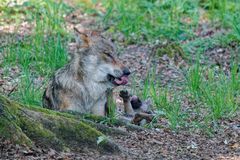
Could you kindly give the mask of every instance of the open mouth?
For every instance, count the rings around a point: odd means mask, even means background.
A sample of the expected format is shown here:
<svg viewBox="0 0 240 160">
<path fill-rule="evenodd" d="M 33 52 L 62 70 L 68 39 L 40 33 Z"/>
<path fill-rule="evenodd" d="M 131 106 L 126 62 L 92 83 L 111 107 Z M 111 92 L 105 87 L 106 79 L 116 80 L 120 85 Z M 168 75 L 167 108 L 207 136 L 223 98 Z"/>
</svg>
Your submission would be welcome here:
<svg viewBox="0 0 240 160">
<path fill-rule="evenodd" d="M 108 80 L 115 85 L 126 85 L 128 82 L 128 76 L 126 75 L 124 75 L 120 77 L 115 77 L 109 74 L 108 75 Z"/>
</svg>

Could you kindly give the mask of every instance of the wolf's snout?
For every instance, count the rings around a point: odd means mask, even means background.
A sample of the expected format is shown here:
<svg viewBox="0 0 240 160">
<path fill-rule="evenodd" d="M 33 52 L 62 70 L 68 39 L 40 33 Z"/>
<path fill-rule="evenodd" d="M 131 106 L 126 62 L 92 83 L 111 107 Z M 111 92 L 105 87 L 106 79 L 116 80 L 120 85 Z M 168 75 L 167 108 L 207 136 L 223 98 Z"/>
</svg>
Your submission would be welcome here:
<svg viewBox="0 0 240 160">
<path fill-rule="evenodd" d="M 127 76 L 131 74 L 130 70 L 126 67 L 123 69 L 123 75 L 126 75 Z"/>
<path fill-rule="evenodd" d="M 121 77 L 123 74 L 124 73 L 120 70 L 115 69 L 113 72 L 114 72 L 114 76 L 117 77 Z"/>
<path fill-rule="evenodd" d="M 128 83 L 128 77 L 130 74 L 130 72 L 128 68 L 127 67 L 123 67 L 123 68 L 120 69 L 122 70 L 117 70 L 117 69 L 112 72 L 114 72 L 114 76 L 109 74 L 108 76 L 108 80 L 112 82 L 113 84 L 118 85 L 124 85 Z"/>
</svg>

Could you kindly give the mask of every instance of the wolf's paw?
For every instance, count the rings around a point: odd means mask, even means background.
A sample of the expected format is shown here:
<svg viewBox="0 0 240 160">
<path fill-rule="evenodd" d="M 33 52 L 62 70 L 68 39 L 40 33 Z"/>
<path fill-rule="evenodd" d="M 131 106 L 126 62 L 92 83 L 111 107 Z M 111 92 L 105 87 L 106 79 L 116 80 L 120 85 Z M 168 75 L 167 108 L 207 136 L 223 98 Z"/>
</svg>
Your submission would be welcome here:
<svg viewBox="0 0 240 160">
<path fill-rule="evenodd" d="M 129 100 L 130 96 L 127 90 L 121 90 L 119 96 L 124 100 Z"/>
</svg>

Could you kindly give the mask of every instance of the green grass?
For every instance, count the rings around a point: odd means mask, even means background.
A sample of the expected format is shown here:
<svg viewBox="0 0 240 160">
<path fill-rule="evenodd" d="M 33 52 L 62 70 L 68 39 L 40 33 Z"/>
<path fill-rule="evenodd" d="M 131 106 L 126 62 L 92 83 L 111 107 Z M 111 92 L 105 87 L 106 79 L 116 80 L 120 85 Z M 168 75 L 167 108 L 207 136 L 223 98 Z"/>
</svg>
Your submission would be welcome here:
<svg viewBox="0 0 240 160">
<path fill-rule="evenodd" d="M 175 1 L 171 0 L 167 1 L 151 1 L 145 0 L 141 1 L 125 0 L 121 1 L 111 0 L 104 3 L 107 8 L 106 14 L 104 15 L 103 19 L 106 25 L 111 25 L 110 30 L 114 31 L 116 30 L 121 32 L 125 34 L 129 41 L 140 42 L 142 39 L 148 41 L 154 39 L 164 38 L 169 37 L 174 40 L 178 39 L 183 40 L 187 38 L 192 37 L 192 26 L 197 25 L 198 17 L 198 12 L 195 8 L 197 7 L 197 3 L 187 0 L 181 1 L 179 0 Z M 189 24 L 183 22 L 183 18 L 189 18 L 192 20 Z"/>
<path fill-rule="evenodd" d="M 18 91 L 13 96 L 18 99 L 25 103 L 29 104 L 40 105 L 41 97 L 43 90 L 42 83 L 39 87 L 39 84 L 33 82 L 35 78 L 35 80 L 44 76 L 46 80 L 52 75 L 55 70 L 63 66 L 67 61 L 67 52 L 65 48 L 66 44 L 65 40 L 58 35 L 54 37 L 49 37 L 47 41 L 42 35 L 35 35 L 37 36 L 30 37 L 30 39 L 19 43 L 19 44 L 9 47 L 6 51 L 6 55 L 4 59 L 4 67 L 18 66 L 21 71 L 21 76 L 19 84 Z"/>
<path fill-rule="evenodd" d="M 204 118 L 207 122 L 207 119 L 211 119 L 211 122 L 215 122 L 221 119 L 228 118 L 232 117 L 232 116 L 236 115 L 237 111 L 239 111 L 239 103 L 237 100 L 240 94 L 239 92 L 240 74 L 236 72 L 236 66 L 237 65 L 233 64 L 234 67 L 230 76 L 230 77 L 221 71 L 216 71 L 212 69 L 202 68 L 198 69 L 198 64 L 194 65 L 189 71 L 187 78 L 188 82 L 188 87 L 187 91 L 193 96 L 193 99 L 197 101 L 197 103 L 201 105 L 195 107 L 204 106 L 203 111 Z"/>
<path fill-rule="evenodd" d="M 157 121 L 157 119 L 165 117 L 168 121 L 169 123 L 169 127 L 174 130 L 178 130 L 180 128 L 184 125 L 185 114 L 182 112 L 181 107 L 181 102 L 180 95 L 174 94 L 172 92 L 169 88 L 163 87 L 159 84 L 161 84 L 159 80 L 158 81 L 154 71 L 151 71 L 144 81 L 144 86 L 143 84 L 142 90 L 136 89 L 138 90 L 132 91 L 134 92 L 142 98 L 140 99 L 146 100 L 144 99 L 150 98 L 153 104 L 153 108 L 156 112 L 153 122 L 149 125 L 154 126 Z"/>
<path fill-rule="evenodd" d="M 238 32 L 236 28 L 235 21 L 238 19 L 232 17 L 237 17 L 238 12 L 240 9 L 240 5 L 239 0 L 221 0 L 223 1 L 213 0 L 207 1 L 203 0 L 199 1 L 200 0 L 143 0 L 139 1 L 129 0 L 124 0 L 120 1 L 114 0 L 110 0 L 108 1 L 104 1 L 103 5 L 107 8 L 106 12 L 103 17 L 104 24 L 110 27 L 110 32 L 120 31 L 124 34 L 129 42 L 140 43 L 143 41 L 152 41 L 158 39 L 168 39 L 178 41 L 184 40 L 195 37 L 193 32 L 198 29 L 199 25 L 198 24 L 202 16 L 203 17 L 208 17 L 212 23 L 212 25 L 216 27 L 221 26 L 225 28 L 229 28 L 234 29 Z M 204 14 L 199 12 L 204 11 Z"/>
<path fill-rule="evenodd" d="M 232 67 L 230 75 L 228 75 L 221 69 L 208 68 L 200 64 L 200 56 L 198 56 L 194 65 L 188 69 L 185 79 L 186 84 L 182 85 L 181 91 L 172 90 L 172 89 L 166 86 L 161 86 L 161 83 L 156 75 L 154 70 L 150 72 L 143 83 L 140 90 L 136 88 L 133 93 L 140 96 L 143 100 L 150 98 L 153 104 L 153 108 L 156 114 L 154 119 L 150 126 L 152 127 L 156 125 L 159 118 L 166 118 L 169 123 L 169 128 L 177 131 L 178 129 L 187 127 L 194 126 L 195 129 L 199 129 L 209 133 L 213 131 L 211 126 L 217 126 L 218 121 L 224 119 L 228 119 L 235 116 L 239 111 L 239 107 L 240 103 L 238 99 L 240 98 L 240 74 L 238 71 L 238 62 L 236 58 L 232 63 Z M 187 101 L 194 106 L 193 108 L 185 109 L 183 104 Z M 191 113 L 197 115 L 195 118 L 191 117 Z"/>
<path fill-rule="evenodd" d="M 233 35 L 239 42 L 240 40 L 240 22 L 239 18 L 240 14 L 238 12 L 237 14 L 233 16 L 231 22 L 232 22 L 231 25 L 232 29 L 233 27 Z"/>
<path fill-rule="evenodd" d="M 34 29 L 32 34 L 21 41 L 2 49 L 5 54 L 3 65 L 6 68 L 13 66 L 17 66 L 21 69 L 20 81 L 18 86 L 18 90 L 12 95 L 14 98 L 19 100 L 27 104 L 36 105 L 41 105 L 41 97 L 44 89 L 43 85 L 47 82 L 49 77 L 53 74 L 54 71 L 66 64 L 67 60 L 67 47 L 68 36 L 65 30 L 65 22 L 63 18 L 64 11 L 63 10 L 63 3 L 57 3 L 50 1 L 43 0 L 41 1 L 30 1 L 25 3 L 23 7 L 32 7 L 31 11 L 26 11 L 27 15 L 32 18 L 31 20 L 36 26 Z M 41 82 L 33 82 L 37 79 L 45 76 L 45 81 Z M 36 4 L 40 3 L 40 5 Z"/>
<path fill-rule="evenodd" d="M 200 37 L 188 42 L 189 43 L 182 44 L 181 46 L 185 55 L 189 57 L 190 56 L 194 55 L 197 53 L 201 55 L 202 54 L 208 50 L 218 47 L 228 47 L 231 42 L 235 42 L 239 40 L 237 37 L 238 36 L 235 32 L 232 32 L 224 34 L 222 33 L 217 33 L 210 37 Z"/>
<path fill-rule="evenodd" d="M 159 48 L 155 53 L 160 57 L 166 54 L 172 59 L 178 53 L 192 65 L 187 71 L 182 71 L 185 75 L 185 84 L 181 84 L 182 91 L 175 91 L 170 87 L 162 86 L 159 76 L 155 74 L 154 68 L 150 71 L 141 85 L 137 87 L 136 81 L 132 84 L 133 92 L 144 100 L 151 98 L 156 115 L 150 126 L 155 126 L 158 119 L 165 118 L 168 122 L 168 127 L 174 130 L 187 127 L 191 127 L 210 131 L 220 120 L 230 118 L 239 112 L 240 86 L 239 57 L 232 60 L 231 71 L 229 76 L 220 69 L 216 70 L 214 67 L 205 66 L 200 63 L 204 53 L 209 50 L 219 47 L 228 47 L 234 41 L 239 49 L 240 35 L 240 22 L 239 18 L 240 0 L 140 0 L 123 0 L 119 1 L 115 0 L 102 0 L 102 5 L 106 10 L 104 12 L 89 8 L 79 3 L 77 6 L 83 9 L 89 14 L 97 14 L 99 18 L 99 24 L 102 24 L 114 37 L 116 32 L 120 32 L 124 34 L 126 39 L 126 43 L 147 43 L 153 45 L 157 41 L 161 44 L 163 40 L 167 40 L 167 45 Z M 5 53 L 4 61 L 1 65 L 5 70 L 5 76 L 9 67 L 19 66 L 20 70 L 17 90 L 11 94 L 12 97 L 26 104 L 37 105 L 41 105 L 41 98 L 44 88 L 50 77 L 56 70 L 66 64 L 67 60 L 67 45 L 69 38 L 69 34 L 63 17 L 75 9 L 60 1 L 59 3 L 53 0 L 29 0 L 21 5 L 13 7 L 6 7 L 7 1 L 0 2 L 0 9 L 3 9 L 0 13 L 1 18 L 19 23 L 23 15 L 27 21 L 36 24 L 32 34 L 14 44 L 10 44 L 4 48 L 0 48 L 0 51 Z M 203 18 L 207 19 L 207 27 L 211 28 L 215 31 L 217 29 L 222 29 L 224 33 L 218 31 L 211 36 L 207 37 L 198 37 L 196 33 L 201 27 Z M 116 116 L 115 110 L 116 106 L 111 104 L 109 118 L 104 123 L 114 123 Z M 187 108 L 183 105 L 187 99 L 194 106 Z M 198 57 L 193 63 L 192 57 Z M 92 2 L 95 4 L 101 0 Z M 231 52 L 239 52 L 235 50 Z"/>
</svg>

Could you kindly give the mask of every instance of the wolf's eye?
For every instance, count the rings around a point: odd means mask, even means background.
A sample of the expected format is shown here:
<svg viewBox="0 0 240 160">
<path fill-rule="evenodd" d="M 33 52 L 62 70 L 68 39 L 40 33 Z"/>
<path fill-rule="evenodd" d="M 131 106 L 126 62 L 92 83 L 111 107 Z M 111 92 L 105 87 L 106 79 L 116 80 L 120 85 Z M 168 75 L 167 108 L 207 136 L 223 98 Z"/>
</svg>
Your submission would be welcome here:
<svg viewBox="0 0 240 160">
<path fill-rule="evenodd" d="M 103 53 L 108 57 L 112 59 L 114 59 L 112 55 L 110 53 L 106 52 Z"/>
<path fill-rule="evenodd" d="M 103 55 L 103 59 L 107 62 L 111 62 L 115 61 L 114 57 L 108 52 L 103 52 L 102 57 Z"/>
</svg>

